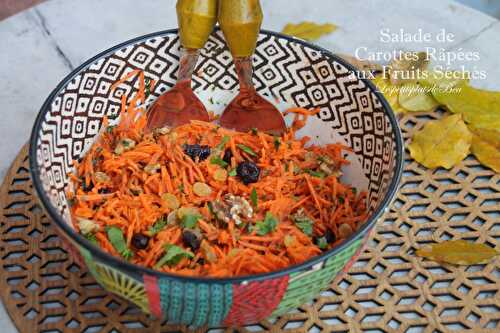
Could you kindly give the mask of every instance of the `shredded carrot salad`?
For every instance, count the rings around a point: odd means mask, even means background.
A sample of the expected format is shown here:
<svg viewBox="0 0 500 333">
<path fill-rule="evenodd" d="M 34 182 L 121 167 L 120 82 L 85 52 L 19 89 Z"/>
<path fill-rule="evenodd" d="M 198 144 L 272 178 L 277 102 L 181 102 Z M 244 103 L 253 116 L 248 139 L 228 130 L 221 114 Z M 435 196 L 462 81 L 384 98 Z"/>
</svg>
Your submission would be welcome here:
<svg viewBox="0 0 500 333">
<path fill-rule="evenodd" d="M 286 112 L 295 114 L 294 125 L 280 138 L 256 131 L 242 133 L 219 127 L 216 123 L 194 121 L 181 127 L 157 129 L 148 134 L 146 130 L 146 115 L 137 104 L 144 103 L 147 90 L 143 72 L 137 72 L 140 90 L 128 104 L 123 96 L 120 120 L 116 126 L 110 126 L 106 122 L 98 139 L 79 163 L 75 161 L 76 171 L 71 176 L 73 188 L 68 194 L 75 226 L 78 231 L 105 251 L 134 263 L 166 272 L 195 276 L 229 277 L 275 271 L 307 260 L 331 248 L 353 233 L 366 218 L 366 192 L 357 193 L 356 189 L 339 181 L 342 166 L 349 163 L 342 156 L 348 148 L 338 144 L 330 144 L 323 146 L 306 145 L 310 138 L 296 139 L 295 132 L 318 110 L 291 109 Z M 131 74 L 119 82 L 132 78 Z"/>
</svg>

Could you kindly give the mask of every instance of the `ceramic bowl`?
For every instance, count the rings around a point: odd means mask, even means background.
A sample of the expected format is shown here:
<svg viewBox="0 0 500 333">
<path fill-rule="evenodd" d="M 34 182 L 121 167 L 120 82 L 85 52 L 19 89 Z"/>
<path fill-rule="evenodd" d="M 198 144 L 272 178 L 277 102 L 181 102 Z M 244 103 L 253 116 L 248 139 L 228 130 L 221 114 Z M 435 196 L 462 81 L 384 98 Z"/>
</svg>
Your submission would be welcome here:
<svg viewBox="0 0 500 333">
<path fill-rule="evenodd" d="M 343 170 L 342 180 L 368 192 L 369 218 L 352 236 L 337 247 L 306 262 L 272 273 L 232 278 L 201 278 L 172 275 L 137 266 L 105 253 L 74 231 L 65 194 L 74 160 L 81 158 L 99 132 L 104 116 L 115 117 L 120 113 L 120 98 L 124 93 L 130 95 L 139 88 L 134 80 L 113 91 L 111 85 L 129 71 L 141 68 L 148 78 L 158 81 L 149 103 L 175 84 L 178 67 L 179 41 L 176 29 L 139 37 L 113 47 L 87 61 L 62 80 L 42 106 L 31 135 L 30 163 L 33 182 L 40 199 L 74 258 L 80 257 L 94 277 L 104 288 L 129 300 L 146 312 L 175 323 L 197 326 L 232 326 L 254 323 L 271 316 L 278 316 L 309 301 L 329 286 L 336 277 L 348 270 L 366 244 L 370 231 L 394 197 L 402 171 L 403 152 L 401 134 L 396 120 L 387 103 L 370 82 L 358 78 L 355 69 L 328 51 L 298 39 L 267 31 L 261 31 L 254 59 L 254 80 L 257 90 L 282 109 L 291 106 L 322 109 L 298 134 L 310 136 L 316 144 L 341 142 L 353 149 L 348 157 L 352 163 Z M 231 57 L 220 31 L 216 30 L 201 53 L 192 86 L 210 111 L 220 112 L 237 92 L 238 83 Z"/>
</svg>

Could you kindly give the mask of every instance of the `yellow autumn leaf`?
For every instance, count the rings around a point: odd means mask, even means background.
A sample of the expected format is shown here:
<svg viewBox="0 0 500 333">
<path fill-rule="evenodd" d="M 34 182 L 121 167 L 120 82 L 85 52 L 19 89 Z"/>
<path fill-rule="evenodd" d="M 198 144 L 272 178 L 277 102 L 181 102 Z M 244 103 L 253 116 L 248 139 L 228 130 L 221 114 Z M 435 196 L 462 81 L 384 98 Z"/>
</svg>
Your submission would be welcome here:
<svg viewBox="0 0 500 333">
<path fill-rule="evenodd" d="M 406 110 L 402 108 L 398 101 L 399 87 L 391 85 L 388 79 L 386 79 L 382 76 L 376 76 L 372 81 L 378 89 L 384 96 L 387 101 L 395 114 L 404 113 Z"/>
<path fill-rule="evenodd" d="M 454 240 L 435 244 L 417 250 L 416 253 L 418 256 L 427 258 L 435 261 L 458 265 L 470 265 L 486 263 L 499 254 L 496 250 L 487 245 L 483 244 L 474 243 L 462 240 Z"/>
<path fill-rule="evenodd" d="M 421 73 L 425 70 L 429 63 L 429 60 L 426 52 L 412 52 L 408 51 L 410 52 L 405 52 L 399 57 L 391 62 L 388 66 L 388 70 L 390 77 L 390 82 L 394 85 L 412 82 L 414 82 L 419 79 Z"/>
<path fill-rule="evenodd" d="M 453 113 L 462 114 L 465 121 L 470 124 L 478 128 L 497 130 L 500 128 L 500 92 L 488 91 L 474 88 L 467 85 L 457 86 L 458 91 L 446 91 L 439 89 L 434 90 L 432 93 L 435 99 Z"/>
<path fill-rule="evenodd" d="M 455 87 L 462 86 L 468 84 L 469 80 L 464 78 L 462 73 L 457 71 L 445 71 L 427 70 L 422 73 L 421 77 L 418 81 L 421 85 L 430 88 L 434 87 L 437 89 L 443 90 L 445 91 Z"/>
<path fill-rule="evenodd" d="M 500 149 L 491 144 L 474 133 L 471 146 L 471 151 L 480 162 L 484 165 L 490 168 L 496 172 L 500 174 Z"/>
<path fill-rule="evenodd" d="M 407 83 L 400 87 L 399 92 L 398 100 L 400 105 L 405 109 L 409 111 L 421 112 L 428 111 L 432 111 L 436 109 L 439 105 L 437 101 L 433 97 L 426 89 L 417 83 Z"/>
<path fill-rule="evenodd" d="M 338 56 L 361 71 L 375 72 L 379 72 L 383 71 L 383 66 L 378 63 L 367 60 L 363 60 L 356 58 L 356 57 L 344 54 L 337 54 L 337 56 Z"/>
<path fill-rule="evenodd" d="M 492 145 L 498 149 L 500 149 L 500 128 L 496 129 L 489 129 L 479 128 L 473 125 L 470 125 L 469 128 L 472 132 L 473 134 L 478 135 L 480 139 L 485 141 Z"/>
<path fill-rule="evenodd" d="M 449 169 L 464 159 L 468 154 L 471 143 L 472 135 L 463 121 L 460 115 L 452 115 L 441 119 L 428 122 L 423 129 L 418 132 L 414 135 L 411 143 L 408 147 L 411 155 L 416 161 L 429 168 L 443 167 Z"/>
<path fill-rule="evenodd" d="M 287 23 L 283 29 L 282 33 L 300 38 L 305 40 L 312 41 L 319 39 L 322 36 L 331 33 L 337 29 L 336 25 L 330 23 L 318 24 L 313 22 L 305 21 L 297 24 Z"/>
</svg>

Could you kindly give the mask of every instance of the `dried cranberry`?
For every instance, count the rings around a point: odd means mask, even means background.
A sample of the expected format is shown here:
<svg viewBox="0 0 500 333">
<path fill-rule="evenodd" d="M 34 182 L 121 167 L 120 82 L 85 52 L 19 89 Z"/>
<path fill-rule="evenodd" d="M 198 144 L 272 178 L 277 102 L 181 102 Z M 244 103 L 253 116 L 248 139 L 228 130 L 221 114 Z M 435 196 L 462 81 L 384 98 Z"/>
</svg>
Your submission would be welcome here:
<svg viewBox="0 0 500 333">
<path fill-rule="evenodd" d="M 260 170 L 259 168 L 254 162 L 250 161 L 244 161 L 240 163 L 239 163 L 236 170 L 237 174 L 243 183 L 246 185 L 257 182 L 260 174 Z"/>
<path fill-rule="evenodd" d="M 231 164 L 231 160 L 233 156 L 232 151 L 232 150 L 228 148 L 224 151 L 223 160 L 225 162 L 228 164 Z"/>
<path fill-rule="evenodd" d="M 149 241 L 150 238 L 147 236 L 143 234 L 134 234 L 132 238 L 131 242 L 134 248 L 139 249 L 146 249 L 148 245 Z"/>
<path fill-rule="evenodd" d="M 195 251 L 199 249 L 201 244 L 202 237 L 200 233 L 195 230 L 189 229 L 184 229 L 182 233 L 182 239 L 184 244 L 189 247 L 193 250 Z"/>
<path fill-rule="evenodd" d="M 336 235 L 329 229 L 327 229 L 324 235 L 324 236 L 326 240 L 329 244 L 335 242 L 336 240 Z"/>
<path fill-rule="evenodd" d="M 191 145 L 185 144 L 183 147 L 184 152 L 193 160 L 195 160 L 197 156 L 199 161 L 202 161 L 208 158 L 210 154 L 211 150 L 209 146 L 207 145 L 203 145 L 195 144 Z"/>
</svg>

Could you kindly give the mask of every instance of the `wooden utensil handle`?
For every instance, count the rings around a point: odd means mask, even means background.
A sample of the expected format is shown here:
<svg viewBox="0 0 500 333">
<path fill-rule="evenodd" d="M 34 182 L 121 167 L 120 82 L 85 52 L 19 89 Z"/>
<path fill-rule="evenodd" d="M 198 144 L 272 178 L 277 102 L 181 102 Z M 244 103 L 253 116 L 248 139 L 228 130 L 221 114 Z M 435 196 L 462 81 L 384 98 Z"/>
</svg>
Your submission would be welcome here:
<svg viewBox="0 0 500 333">
<path fill-rule="evenodd" d="M 219 23 L 231 52 L 234 57 L 250 57 L 254 52 L 259 32 L 263 17 L 261 6 L 259 0 L 219 0 Z"/>
<path fill-rule="evenodd" d="M 215 25 L 217 18 L 217 0 L 178 0 L 176 7 L 181 45 L 185 48 L 192 49 L 198 49 L 203 48 L 211 33 Z"/>
</svg>

